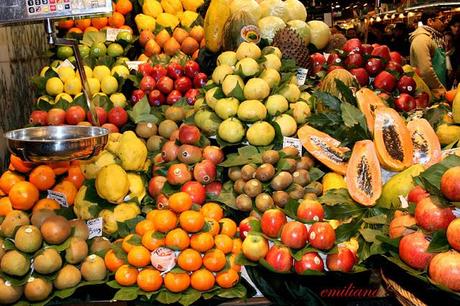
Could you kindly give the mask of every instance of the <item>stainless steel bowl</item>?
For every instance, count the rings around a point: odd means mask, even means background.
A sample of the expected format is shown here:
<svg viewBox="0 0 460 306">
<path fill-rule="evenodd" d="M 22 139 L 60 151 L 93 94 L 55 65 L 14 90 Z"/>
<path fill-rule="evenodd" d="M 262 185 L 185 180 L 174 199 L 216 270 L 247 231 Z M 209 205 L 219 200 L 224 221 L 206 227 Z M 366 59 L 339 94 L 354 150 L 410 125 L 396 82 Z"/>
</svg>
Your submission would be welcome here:
<svg viewBox="0 0 460 306">
<path fill-rule="evenodd" d="M 100 127 L 76 126 L 48 126 L 44 127 L 36 127 L 26 128 L 10 131 L 5 134 L 9 151 L 25 160 L 35 162 L 58 161 L 65 161 L 79 159 L 86 159 L 96 155 L 104 148 L 108 140 L 108 130 Z"/>
</svg>

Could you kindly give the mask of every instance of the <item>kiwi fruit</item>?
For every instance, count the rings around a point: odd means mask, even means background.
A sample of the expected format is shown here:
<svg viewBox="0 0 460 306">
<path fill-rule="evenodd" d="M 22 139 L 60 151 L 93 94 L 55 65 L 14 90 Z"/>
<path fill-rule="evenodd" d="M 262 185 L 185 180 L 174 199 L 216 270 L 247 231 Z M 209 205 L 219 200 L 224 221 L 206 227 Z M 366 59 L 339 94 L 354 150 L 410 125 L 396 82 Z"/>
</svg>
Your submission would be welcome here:
<svg viewBox="0 0 460 306">
<path fill-rule="evenodd" d="M 32 225 L 33 225 L 39 228 L 41 227 L 43 223 L 47 218 L 51 216 L 55 216 L 57 214 L 52 210 L 46 209 L 42 209 L 32 213 L 31 221 Z"/>
<path fill-rule="evenodd" d="M 182 121 L 186 118 L 186 114 L 185 110 L 181 107 L 175 106 L 170 106 L 164 111 L 165 118 L 176 122 Z"/>
<path fill-rule="evenodd" d="M 288 157 L 294 158 L 299 156 L 299 151 L 294 147 L 286 147 L 281 150 L 281 152 L 282 152 Z"/>
<path fill-rule="evenodd" d="M 165 140 L 162 136 L 154 135 L 150 137 L 149 137 L 146 144 L 148 151 L 150 151 L 151 152 L 160 150 L 165 141 Z"/>
<path fill-rule="evenodd" d="M 296 168 L 297 170 L 302 169 L 308 170 L 312 168 L 314 164 L 314 162 L 312 158 L 308 156 L 303 156 L 297 161 Z"/>
<path fill-rule="evenodd" d="M 308 185 L 311 181 L 310 176 L 308 171 L 304 169 L 298 169 L 292 174 L 293 178 L 293 182 L 300 185 L 304 187 L 304 186 Z"/>
<path fill-rule="evenodd" d="M 237 194 L 241 194 L 244 193 L 244 187 L 246 183 L 247 182 L 242 179 L 239 179 L 235 181 L 233 185 L 234 190 Z"/>
<path fill-rule="evenodd" d="M 34 267 L 35 271 L 41 274 L 49 274 L 54 272 L 60 269 L 62 265 L 62 260 L 60 255 L 55 248 L 46 248 L 37 254 L 34 259 Z"/>
<path fill-rule="evenodd" d="M 247 164 L 241 168 L 241 178 L 245 180 L 246 181 L 250 181 L 248 180 L 253 179 L 256 171 L 256 167 L 255 166 L 251 164 Z"/>
<path fill-rule="evenodd" d="M 242 168 L 234 166 L 236 167 L 230 167 L 228 171 L 228 175 L 231 180 L 234 181 L 235 181 L 241 178 L 241 169 Z"/>
<path fill-rule="evenodd" d="M 253 207 L 252 206 L 252 199 L 248 196 L 245 194 L 241 194 L 236 197 L 235 204 L 238 209 L 238 210 L 246 212 L 249 211 L 251 211 Z"/>
<path fill-rule="evenodd" d="M 290 188 L 289 195 L 289 197 L 292 199 L 297 200 L 302 199 L 305 193 L 305 192 L 304 188 L 300 185 L 295 183 L 294 182 Z"/>
<path fill-rule="evenodd" d="M 69 246 L 65 251 L 65 258 L 68 263 L 73 264 L 77 264 L 84 260 L 84 259 L 88 254 L 88 246 L 86 242 L 86 241 L 76 237 L 72 237 L 70 240 L 70 244 Z"/>
<path fill-rule="evenodd" d="M 291 158 L 287 158 L 283 159 L 283 170 L 285 171 L 289 171 L 287 172 L 292 173 L 296 170 L 296 166 L 297 162 L 295 159 Z"/>
<path fill-rule="evenodd" d="M 51 293 L 53 288 L 52 284 L 48 281 L 42 278 L 38 278 L 30 277 L 25 286 L 24 290 L 24 294 L 27 300 L 31 301 L 32 302 L 37 302 L 45 300 Z"/>
<path fill-rule="evenodd" d="M 273 165 L 274 165 L 279 161 L 280 157 L 279 152 L 274 150 L 268 150 L 262 153 L 262 159 L 263 163 L 269 163 Z"/>
<path fill-rule="evenodd" d="M 174 121 L 167 119 L 161 122 L 158 127 L 158 134 L 163 137 L 169 139 L 171 135 L 174 131 L 178 130 L 178 126 L 177 125 Z"/>
<path fill-rule="evenodd" d="M 155 123 L 151 122 L 141 122 L 137 124 L 135 131 L 138 136 L 146 139 L 154 135 L 156 135 L 157 131 L 157 127 Z"/>
<path fill-rule="evenodd" d="M 275 191 L 272 196 L 273 199 L 276 206 L 283 208 L 288 202 L 290 198 L 288 193 L 284 191 Z"/>
<path fill-rule="evenodd" d="M 28 215 L 22 211 L 18 210 L 13 210 L 7 214 L 3 221 L 0 225 L 0 233 L 5 237 L 9 238 L 13 238 L 16 231 L 20 226 L 30 224 L 30 221 Z"/>
<path fill-rule="evenodd" d="M 244 186 L 244 193 L 250 197 L 253 198 L 262 193 L 262 185 L 260 181 L 256 179 L 252 179 L 248 181 L 247 181 Z"/>
<path fill-rule="evenodd" d="M 55 288 L 59 290 L 66 289 L 74 287 L 81 282 L 81 273 L 79 269 L 73 265 L 67 264 L 60 270 L 59 270 L 53 283 Z"/>
<path fill-rule="evenodd" d="M 304 195 L 303 199 L 308 200 L 317 200 L 318 198 L 319 197 L 315 194 L 317 193 L 308 192 L 307 191 Z"/>
<path fill-rule="evenodd" d="M 24 290 L 24 286 L 14 286 L 8 281 L 6 281 L 2 278 L 0 278 L 0 304 L 12 304 L 19 300 L 22 295 Z"/>
<path fill-rule="evenodd" d="M 271 184 L 272 189 L 276 191 L 279 191 L 284 190 L 292 183 L 293 179 L 292 175 L 288 172 L 286 171 L 282 171 L 272 179 Z"/>
<path fill-rule="evenodd" d="M 259 212 L 263 213 L 264 212 L 269 209 L 274 207 L 274 201 L 270 195 L 266 193 L 262 193 L 258 195 L 257 196 L 255 200 L 255 205 Z"/>
<path fill-rule="evenodd" d="M 46 219 L 40 228 L 43 238 L 47 243 L 52 244 L 60 244 L 66 240 L 70 236 L 71 232 L 71 227 L 68 220 L 61 216 L 51 216 Z"/>
<path fill-rule="evenodd" d="M 263 164 L 257 168 L 255 175 L 255 178 L 262 182 L 266 182 L 272 179 L 275 174 L 276 171 L 274 166 L 272 164 L 268 163 L 265 163 Z"/>
<path fill-rule="evenodd" d="M 104 259 L 94 254 L 89 256 L 88 256 L 82 264 L 81 267 L 81 271 L 83 278 L 87 281 L 98 281 L 102 280 L 106 277 L 107 273 L 107 270 L 105 264 Z"/>
<path fill-rule="evenodd" d="M 32 253 L 36 251 L 41 247 L 42 243 L 42 236 L 39 228 L 33 225 L 22 225 L 17 231 L 15 235 L 15 247 L 20 251 L 28 253 Z"/>
<path fill-rule="evenodd" d="M 104 237 L 95 237 L 92 241 L 90 249 L 90 253 L 93 254 L 97 253 L 99 255 L 105 255 L 111 248 L 111 241 Z"/>
<path fill-rule="evenodd" d="M 71 228 L 74 232 L 73 233 L 73 237 L 79 238 L 86 241 L 88 239 L 89 235 L 89 230 L 87 225 L 86 222 L 80 219 L 75 219 L 69 221 Z"/>
<path fill-rule="evenodd" d="M 1 271 L 9 275 L 16 276 L 23 276 L 29 271 L 30 267 L 30 262 L 23 254 L 16 250 L 10 250 L 3 256 L 0 262 L 0 267 Z"/>
</svg>

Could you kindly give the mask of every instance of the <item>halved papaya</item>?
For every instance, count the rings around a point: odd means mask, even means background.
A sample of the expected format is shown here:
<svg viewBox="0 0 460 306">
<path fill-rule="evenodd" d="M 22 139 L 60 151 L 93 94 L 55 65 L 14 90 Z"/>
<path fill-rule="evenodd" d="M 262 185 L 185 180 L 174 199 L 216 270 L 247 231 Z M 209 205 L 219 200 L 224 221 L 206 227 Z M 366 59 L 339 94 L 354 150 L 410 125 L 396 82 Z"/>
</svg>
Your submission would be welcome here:
<svg viewBox="0 0 460 306">
<path fill-rule="evenodd" d="M 358 106 L 361 111 L 365 116 L 367 125 L 370 132 L 373 133 L 374 127 L 374 112 L 377 107 L 382 107 L 386 106 L 383 100 L 373 91 L 365 87 L 363 87 L 356 92 L 356 97 Z"/>
<path fill-rule="evenodd" d="M 374 136 L 374 142 L 376 147 L 377 155 L 382 166 L 387 170 L 399 172 L 411 166 L 413 157 L 413 145 L 410 132 L 405 123 L 403 118 L 399 115 L 397 111 L 391 108 L 385 107 L 378 107 L 375 111 Z"/>
<path fill-rule="evenodd" d="M 411 121 L 407 124 L 407 127 L 410 131 L 414 149 L 413 158 L 413 162 L 425 165 L 427 167 L 439 162 L 442 158 L 441 145 L 436 133 L 430 124 L 426 119 L 420 118 L 422 119 L 415 119 Z"/>
<path fill-rule="evenodd" d="M 382 190 L 382 184 L 380 164 L 377 155 L 374 144 L 371 140 L 363 140 L 355 143 L 350 160 L 349 159 L 346 175 L 346 182 L 348 191 L 353 200 L 365 206 L 373 206 L 380 197 Z"/>
<path fill-rule="evenodd" d="M 345 159 L 345 155 L 350 149 L 346 147 L 340 147 L 340 142 L 327 134 L 319 131 L 314 128 L 307 125 L 305 125 L 298 130 L 298 137 L 307 151 L 322 163 L 334 171 L 343 175 L 345 175 L 347 168 L 347 162 Z"/>
</svg>

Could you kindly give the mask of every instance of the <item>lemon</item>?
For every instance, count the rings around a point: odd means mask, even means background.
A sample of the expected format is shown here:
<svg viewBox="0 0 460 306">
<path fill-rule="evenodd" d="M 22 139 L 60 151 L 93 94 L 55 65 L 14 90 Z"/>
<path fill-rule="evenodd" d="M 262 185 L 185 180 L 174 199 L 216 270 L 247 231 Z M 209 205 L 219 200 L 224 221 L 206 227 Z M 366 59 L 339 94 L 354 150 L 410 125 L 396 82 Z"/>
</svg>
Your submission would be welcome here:
<svg viewBox="0 0 460 306">
<path fill-rule="evenodd" d="M 40 73 L 41 78 L 42 77 L 45 77 L 46 72 L 51 68 L 48 66 L 44 66 L 46 67 L 43 67 Z"/>
<path fill-rule="evenodd" d="M 101 65 L 97 66 L 93 69 L 93 77 L 97 78 L 101 83 L 102 79 L 106 77 L 111 75 L 110 69 L 107 66 Z"/>
<path fill-rule="evenodd" d="M 40 96 L 37 100 L 37 103 L 41 100 L 45 101 L 51 104 L 53 104 L 53 100 L 51 99 L 50 98 L 50 97 L 46 95 L 44 95 Z"/>
<path fill-rule="evenodd" d="M 67 46 L 60 46 L 57 50 L 57 58 L 61 59 L 65 59 L 73 55 L 73 49 L 71 47 Z"/>
<path fill-rule="evenodd" d="M 129 191 L 129 182 L 128 177 L 126 171 L 122 167 L 117 164 L 111 164 L 102 168 L 97 174 L 95 184 L 96 190 L 99 196 L 109 201 L 109 202 L 116 203 L 122 201 Z"/>
<path fill-rule="evenodd" d="M 88 78 L 88 83 L 90 90 L 90 94 L 91 96 L 100 91 L 100 83 L 98 79 L 96 78 Z"/>
<path fill-rule="evenodd" d="M 111 95 L 110 96 L 110 100 L 114 105 L 116 107 L 118 106 L 123 108 L 126 106 L 127 102 L 127 100 L 124 94 L 122 93 L 115 93 Z"/>
<path fill-rule="evenodd" d="M 141 211 L 139 207 L 136 203 L 132 202 L 128 202 L 126 203 L 122 203 L 115 206 L 114 211 L 114 216 L 116 221 L 119 222 L 124 222 L 127 220 L 135 218 L 135 217 L 141 213 Z"/>
<path fill-rule="evenodd" d="M 153 0 L 145 0 L 143 5 L 142 8 L 144 14 L 155 18 L 161 13 L 163 13 L 163 9 L 159 1 Z"/>
<path fill-rule="evenodd" d="M 118 66 L 114 66 L 111 71 L 112 76 L 116 73 L 121 77 L 125 79 L 129 76 L 130 73 L 128 68 L 126 66 L 120 65 L 116 65 Z"/>
<path fill-rule="evenodd" d="M 53 77 L 49 79 L 48 79 L 46 83 L 46 91 L 49 95 L 54 96 L 55 96 L 63 92 L 64 89 L 64 85 L 62 81 L 57 77 Z"/>
<path fill-rule="evenodd" d="M 64 83 L 64 88 L 65 92 L 71 95 L 76 95 L 82 91 L 82 85 L 80 79 L 76 77 L 69 79 Z"/>
<path fill-rule="evenodd" d="M 119 32 L 116 38 L 117 41 L 122 41 L 126 43 L 131 43 L 133 40 L 133 35 L 128 31 L 123 31 Z"/>
<path fill-rule="evenodd" d="M 63 99 L 64 100 L 68 102 L 68 103 L 72 103 L 73 101 L 73 99 L 69 94 L 65 93 L 61 93 L 59 94 L 55 97 L 55 101 L 56 103 L 60 101 L 59 100 Z"/>
<path fill-rule="evenodd" d="M 124 51 L 123 47 L 120 44 L 116 43 L 112 43 L 108 46 L 107 51 L 108 56 L 117 57 L 122 55 Z"/>
<path fill-rule="evenodd" d="M 55 60 L 51 63 L 50 67 L 55 68 L 56 68 L 60 66 L 63 61 L 59 60 Z M 55 69 L 53 70 L 57 71 Z"/>
<path fill-rule="evenodd" d="M 65 83 L 67 80 L 75 77 L 75 72 L 71 67 L 67 66 L 63 66 L 63 67 L 58 68 L 58 74 L 60 79 Z"/>
<path fill-rule="evenodd" d="M 84 67 L 85 73 L 87 78 L 89 78 L 93 77 L 93 71 L 90 67 L 85 65 Z"/>
<path fill-rule="evenodd" d="M 334 172 L 330 172 L 326 174 L 325 174 L 322 180 L 323 188 L 323 193 L 326 193 L 328 190 L 333 189 L 347 188 L 346 182 L 345 181 L 342 175 L 339 174 Z"/>
<path fill-rule="evenodd" d="M 90 56 L 95 57 L 100 57 L 106 55 L 107 49 L 107 48 L 103 42 L 97 42 L 92 44 L 90 51 Z"/>
<path fill-rule="evenodd" d="M 108 95 L 109 95 L 116 92 L 118 89 L 118 83 L 115 77 L 111 76 L 106 76 L 101 82 L 101 88 L 102 92 Z"/>
</svg>

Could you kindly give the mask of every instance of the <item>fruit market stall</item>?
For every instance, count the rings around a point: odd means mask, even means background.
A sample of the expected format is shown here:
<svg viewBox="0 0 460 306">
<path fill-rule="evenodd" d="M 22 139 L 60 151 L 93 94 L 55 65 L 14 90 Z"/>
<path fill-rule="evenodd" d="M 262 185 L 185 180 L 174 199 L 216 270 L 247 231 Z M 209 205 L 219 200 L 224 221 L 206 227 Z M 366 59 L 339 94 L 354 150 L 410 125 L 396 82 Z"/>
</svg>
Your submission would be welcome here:
<svg viewBox="0 0 460 306">
<path fill-rule="evenodd" d="M 192 305 L 229 303 L 261 295 L 274 304 L 331 305 L 347 303 L 404 303 L 403 296 L 414 304 L 431 303 L 433 294 L 458 303 L 460 252 L 457 237 L 460 170 L 460 95 L 453 91 L 437 99 L 405 59 L 385 45 L 368 45 L 354 38 L 337 47 L 325 22 L 308 19 L 306 9 L 298 0 L 230 1 L 170 0 L 115 0 L 110 16 L 59 20 L 57 36 L 75 39 L 78 47 L 52 46 L 49 61 L 31 80 L 35 90 L 29 128 L 6 133 L 9 151 L 8 169 L 0 174 L 0 304 L 26 305 L 102 300 L 124 302 Z M 14 149 L 11 136 L 36 129 L 47 132 L 34 140 L 41 145 L 69 134 L 53 132 L 73 129 L 105 131 L 100 137 L 103 146 L 93 148 L 93 136 L 76 139 L 87 148 L 82 155 L 59 156 L 58 149 L 36 157 Z M 79 55 L 82 59 L 85 78 L 78 71 Z"/>
</svg>

